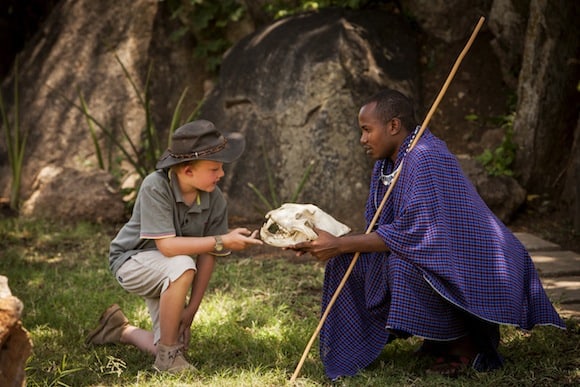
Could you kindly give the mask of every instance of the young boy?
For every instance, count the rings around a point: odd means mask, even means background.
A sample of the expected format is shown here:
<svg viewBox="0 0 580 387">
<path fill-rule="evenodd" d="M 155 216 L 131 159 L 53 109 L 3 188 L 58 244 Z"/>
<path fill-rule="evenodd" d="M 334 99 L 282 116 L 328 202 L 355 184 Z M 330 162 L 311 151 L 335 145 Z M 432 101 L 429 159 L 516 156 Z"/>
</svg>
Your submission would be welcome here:
<svg viewBox="0 0 580 387">
<path fill-rule="evenodd" d="M 117 304 L 112 305 L 102 314 L 98 326 L 87 336 L 86 343 L 96 345 L 113 343 L 130 344 L 155 356 L 154 368 L 159 371 L 177 372 L 193 369 L 182 354 L 189 344 L 191 326 L 208 284 L 214 267 L 215 257 L 228 255 L 231 250 L 241 250 L 252 245 L 262 244 L 256 234 L 243 227 L 228 232 L 226 200 L 216 183 L 224 176 L 223 164 L 236 160 L 244 151 L 245 141 L 239 132 L 222 136 L 210 121 L 197 120 L 178 128 L 173 134 L 171 147 L 162 156 L 156 166 L 157 170 L 146 177 L 140 188 L 131 218 L 121 229 L 110 245 L 110 269 L 121 286 L 127 291 L 141 296 L 145 299 L 153 324 L 153 331 L 148 331 L 131 325 Z M 190 289 L 189 301 L 186 295 Z"/>
</svg>

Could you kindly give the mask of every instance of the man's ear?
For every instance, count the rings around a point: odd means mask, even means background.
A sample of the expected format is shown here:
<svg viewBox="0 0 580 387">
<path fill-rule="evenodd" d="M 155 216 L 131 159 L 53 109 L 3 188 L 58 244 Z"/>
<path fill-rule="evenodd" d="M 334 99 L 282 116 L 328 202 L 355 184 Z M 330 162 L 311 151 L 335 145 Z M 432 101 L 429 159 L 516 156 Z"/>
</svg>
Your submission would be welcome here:
<svg viewBox="0 0 580 387">
<path fill-rule="evenodd" d="M 391 129 L 390 131 L 391 135 L 396 135 L 401 132 L 402 128 L 402 123 L 400 119 L 395 117 L 391 119 Z"/>
</svg>

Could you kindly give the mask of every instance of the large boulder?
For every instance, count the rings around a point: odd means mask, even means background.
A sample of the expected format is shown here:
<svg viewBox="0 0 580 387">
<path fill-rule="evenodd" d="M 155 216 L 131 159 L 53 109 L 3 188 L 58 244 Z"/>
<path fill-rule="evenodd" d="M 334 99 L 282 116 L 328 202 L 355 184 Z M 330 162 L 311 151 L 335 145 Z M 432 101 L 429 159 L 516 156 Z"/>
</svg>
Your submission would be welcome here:
<svg viewBox="0 0 580 387">
<path fill-rule="evenodd" d="M 242 159 L 229 167 L 223 189 L 229 194 L 230 212 L 233 216 L 250 217 L 263 216 L 268 208 L 260 207 L 260 199 L 245 185 L 252 182 L 267 198 L 273 190 L 280 201 L 288 201 L 299 186 L 307 168 L 313 163 L 312 170 L 297 201 L 314 203 L 337 218 L 355 227 L 364 226 L 362 216 L 367 195 L 371 164 L 359 145 L 360 131 L 356 123 L 356 116 L 363 100 L 382 88 L 393 88 L 417 99 L 417 49 L 414 32 L 404 17 L 375 10 L 354 12 L 334 9 L 282 19 L 246 37 L 233 47 L 224 58 L 219 82 L 205 102 L 201 116 L 214 122 L 223 131 L 243 131 L 247 139 L 247 147 Z"/>
<path fill-rule="evenodd" d="M 462 40 L 471 34 L 473 27 L 477 22 L 481 16 L 486 16 L 489 12 L 491 6 L 492 0 L 401 0 L 400 2 L 403 9 L 407 14 L 411 15 L 423 30 L 432 35 L 448 43 L 454 42 Z"/>
<path fill-rule="evenodd" d="M 20 129 L 29 133 L 22 174 L 22 196 L 25 200 L 32 194 L 34 181 L 42 168 L 51 165 L 88 171 L 98 168 L 96 152 L 85 117 L 72 103 L 80 104 L 80 94 L 85 98 L 90 114 L 118 135 L 118 139 L 128 150 L 129 144 L 124 141 L 123 129 L 140 150 L 147 119 L 143 106 L 118 60 L 123 63 L 140 93 L 148 91 L 151 104 L 152 119 L 159 132 L 160 142 L 164 142 L 174 108 L 185 85 L 190 88 L 183 111 L 188 114 L 203 97 L 203 84 L 207 76 L 204 65 L 193 60 L 194 42 L 185 38 L 177 42 L 169 37 L 177 28 L 164 2 L 141 0 L 129 2 L 105 2 L 86 0 L 61 0 L 54 9 L 41 29 L 30 43 L 19 55 L 19 89 Z M 98 129 L 99 143 L 108 170 L 132 169 L 118 162 L 120 153 Z M 8 196 L 10 182 L 5 143 L 0 140 L 0 196 Z M 14 81 L 13 75 L 1 85 L 10 112 L 15 102 L 11 94 Z M 148 89 L 145 85 L 149 64 L 153 64 Z M 87 205 L 84 198 L 77 205 Z"/>
<path fill-rule="evenodd" d="M 472 183 L 483 200 L 496 216 L 505 223 L 509 222 L 524 203 L 526 199 L 526 190 L 512 177 L 507 175 L 493 176 L 488 174 L 482 164 L 476 160 L 466 155 L 459 155 L 458 157 L 462 170 Z"/>
<path fill-rule="evenodd" d="M 33 187 L 34 192 L 22 205 L 21 214 L 28 217 L 50 219 L 66 219 L 71 222 L 84 221 L 107 223 L 120 222 L 127 218 L 122 194 L 116 187 L 113 177 L 107 172 L 100 170 L 83 171 L 72 168 L 66 168 L 50 165 L 43 168 L 38 175 Z"/>
</svg>

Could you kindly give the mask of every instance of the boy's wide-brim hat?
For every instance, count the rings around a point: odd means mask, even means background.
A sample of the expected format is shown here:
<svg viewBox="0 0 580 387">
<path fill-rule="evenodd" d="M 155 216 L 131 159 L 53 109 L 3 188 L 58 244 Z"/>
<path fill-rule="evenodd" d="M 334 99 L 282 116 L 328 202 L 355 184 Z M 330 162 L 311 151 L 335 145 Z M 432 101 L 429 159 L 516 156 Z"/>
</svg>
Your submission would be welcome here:
<svg viewBox="0 0 580 387">
<path fill-rule="evenodd" d="M 234 132 L 223 135 L 217 130 L 212 122 L 205 120 L 197 120 L 186 124 L 175 130 L 170 146 L 164 153 L 156 164 L 156 169 L 164 169 L 185 162 L 196 160 L 209 160 L 227 163 L 234 161 L 241 156 L 245 147 L 245 139 L 240 133 Z"/>
</svg>

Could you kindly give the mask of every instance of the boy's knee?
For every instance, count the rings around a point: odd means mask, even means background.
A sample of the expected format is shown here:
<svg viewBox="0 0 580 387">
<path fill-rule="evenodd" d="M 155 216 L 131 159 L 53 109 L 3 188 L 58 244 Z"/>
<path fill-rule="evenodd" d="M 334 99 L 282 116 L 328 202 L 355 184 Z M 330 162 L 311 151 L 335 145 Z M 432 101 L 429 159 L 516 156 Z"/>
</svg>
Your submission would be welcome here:
<svg viewBox="0 0 580 387">
<path fill-rule="evenodd" d="M 187 269 L 189 270 L 185 270 L 181 277 L 191 282 L 192 281 L 193 281 L 195 275 L 195 271 L 192 269 Z"/>
</svg>

